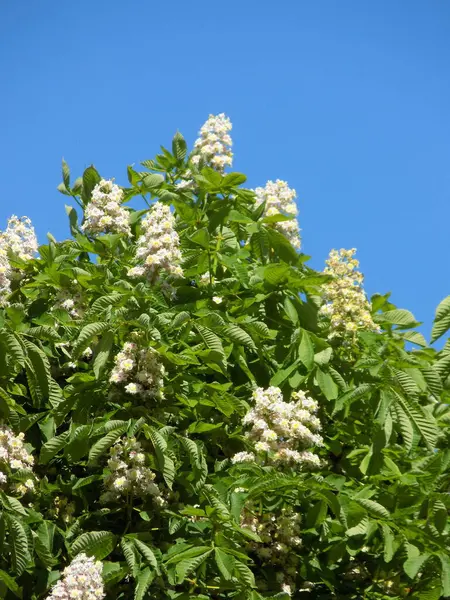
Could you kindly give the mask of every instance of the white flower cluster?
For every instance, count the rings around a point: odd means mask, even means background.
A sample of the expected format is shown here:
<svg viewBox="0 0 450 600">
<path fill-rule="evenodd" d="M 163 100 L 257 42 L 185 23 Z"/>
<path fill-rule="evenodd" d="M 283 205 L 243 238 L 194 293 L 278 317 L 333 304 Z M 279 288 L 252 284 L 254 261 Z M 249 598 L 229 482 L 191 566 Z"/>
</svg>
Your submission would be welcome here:
<svg viewBox="0 0 450 600">
<path fill-rule="evenodd" d="M 0 306 L 7 304 L 6 298 L 11 290 L 10 283 L 14 271 L 11 266 L 8 256 L 8 251 L 11 251 L 22 260 L 30 260 L 37 251 L 38 245 L 36 235 L 30 219 L 27 217 L 19 217 L 12 215 L 8 220 L 7 229 L 0 233 Z"/>
<path fill-rule="evenodd" d="M 183 272 L 180 266 L 181 258 L 179 237 L 175 229 L 175 220 L 168 206 L 158 201 L 142 221 L 143 234 L 138 238 L 136 256 L 139 261 L 143 261 L 143 265 L 134 267 L 127 272 L 130 277 L 145 276 L 152 281 L 156 280 L 161 270 L 165 270 L 170 275 L 181 277 Z"/>
<path fill-rule="evenodd" d="M 121 206 L 123 198 L 123 190 L 111 180 L 106 180 L 102 179 L 93 189 L 91 200 L 85 210 L 85 220 L 81 228 L 86 232 L 94 235 L 100 233 L 123 233 L 130 237 L 131 234 L 128 211 Z"/>
<path fill-rule="evenodd" d="M 11 272 L 11 268 L 10 263 L 8 257 L 7 249 L 2 245 L 0 239 L 0 307 L 6 305 L 7 301 L 6 299 L 9 294 L 11 290 L 10 283 Z"/>
<path fill-rule="evenodd" d="M 295 201 L 296 197 L 296 191 L 288 186 L 287 182 L 280 180 L 276 180 L 275 182 L 271 181 L 267 182 L 265 187 L 259 187 L 254 190 L 256 195 L 256 205 L 258 206 L 265 202 L 265 216 L 285 215 L 289 217 L 297 217 L 298 213 L 298 209 Z M 281 221 L 274 223 L 274 227 L 287 238 L 294 248 L 300 249 L 301 243 L 299 224 L 297 218 L 293 218 L 286 221 Z"/>
<path fill-rule="evenodd" d="M 9 249 L 22 260 L 31 260 L 36 253 L 38 248 L 38 244 L 34 228 L 29 218 L 25 216 L 19 218 L 13 214 L 8 220 L 7 229 L 0 236 L 0 243 Z"/>
<path fill-rule="evenodd" d="M 222 173 L 227 165 L 231 167 L 232 163 L 233 154 L 231 150 L 232 140 L 229 134 L 232 128 L 231 120 L 223 113 L 216 115 L 209 115 L 208 119 L 200 129 L 199 136 L 195 143 L 194 155 L 191 160 L 194 164 L 198 164 L 201 160 L 207 165 Z"/>
<path fill-rule="evenodd" d="M 34 463 L 34 458 L 27 450 L 24 445 L 24 433 L 19 433 L 17 437 L 9 428 L 2 426 L 0 429 L 0 485 L 6 484 L 8 481 L 7 473 L 3 472 L 6 470 L 31 470 Z M 24 494 L 29 491 L 33 490 L 35 486 L 34 475 L 23 482 L 15 486 L 15 491 L 20 494 Z"/>
<path fill-rule="evenodd" d="M 102 563 L 83 553 L 81 553 L 64 569 L 62 578 L 53 588 L 47 600 L 98 600 L 104 598 L 104 585 L 102 577 Z"/>
<path fill-rule="evenodd" d="M 300 522 L 300 515 L 291 509 L 282 508 L 278 514 L 270 513 L 261 514 L 251 505 L 244 510 L 241 519 L 241 526 L 250 529 L 260 537 L 261 542 L 249 542 L 249 550 L 255 554 L 263 565 L 270 565 L 270 567 L 282 567 L 277 576 L 284 592 L 290 594 L 298 571 L 299 559 L 295 551 L 302 546 Z"/>
<path fill-rule="evenodd" d="M 312 446 L 319 446 L 323 444 L 322 436 L 317 433 L 321 428 L 320 420 L 316 415 L 318 404 L 301 391 L 292 393 L 293 402 L 284 402 L 281 390 L 275 386 L 267 389 L 257 388 L 253 394 L 255 405 L 245 416 L 243 421 L 244 425 L 251 425 L 251 429 L 247 434 L 248 439 L 253 443 L 253 447 L 256 454 L 266 453 L 269 461 L 277 463 L 294 463 L 299 465 L 303 468 L 316 468 L 320 466 L 319 456 L 305 449 Z M 232 463 L 255 461 L 254 452 L 240 452 L 233 457 Z"/>
<path fill-rule="evenodd" d="M 359 261 L 354 258 L 356 248 L 350 249 L 332 250 L 326 263 L 325 273 L 332 276 L 332 280 L 323 286 L 323 299 L 324 303 L 319 312 L 330 319 L 331 331 L 328 337 L 330 339 L 336 338 L 353 339 L 357 331 L 380 331 L 379 326 L 374 323 L 370 311 L 371 307 L 366 297 L 363 287 L 363 274 L 358 271 Z"/>
<path fill-rule="evenodd" d="M 182 175 L 180 181 L 178 181 L 175 185 L 176 189 L 180 191 L 187 191 L 195 189 L 195 182 L 192 178 L 192 173 L 190 169 L 187 169 Z"/>
<path fill-rule="evenodd" d="M 124 383 L 129 382 L 125 386 L 125 391 L 130 394 L 139 394 L 145 397 L 160 399 L 164 398 L 162 388 L 164 383 L 163 379 L 165 372 L 164 366 L 159 361 L 157 352 L 151 348 L 140 349 L 136 343 L 132 342 L 128 342 L 124 344 L 122 351 L 117 354 L 115 358 L 115 364 L 110 377 L 110 383 Z"/>
<path fill-rule="evenodd" d="M 60 308 L 65 310 L 75 319 L 79 319 L 83 317 L 87 303 L 86 295 L 80 291 L 76 291 L 67 289 L 61 289 L 56 296 L 51 311 Z"/>
<path fill-rule="evenodd" d="M 154 482 L 155 474 L 150 468 L 145 465 L 146 458 L 140 443 L 134 438 L 121 438 L 110 450 L 110 457 L 107 464 L 111 473 L 103 480 L 108 491 L 100 497 L 102 502 L 116 501 L 122 496 L 126 496 L 130 494 L 139 497 L 150 495 L 156 497 L 160 497 L 161 493 L 158 487 Z"/>
</svg>

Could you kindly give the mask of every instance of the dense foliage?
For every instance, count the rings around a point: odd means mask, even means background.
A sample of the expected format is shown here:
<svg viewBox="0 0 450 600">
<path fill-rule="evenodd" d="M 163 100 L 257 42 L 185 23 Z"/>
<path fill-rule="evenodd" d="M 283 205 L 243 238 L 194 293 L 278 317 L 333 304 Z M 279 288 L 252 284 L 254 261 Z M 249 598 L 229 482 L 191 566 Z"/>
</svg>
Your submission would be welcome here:
<svg viewBox="0 0 450 600">
<path fill-rule="evenodd" d="M 450 595 L 449 504 L 450 342 L 437 352 L 415 329 L 418 324 L 410 311 L 395 308 L 386 294 L 366 300 L 353 250 L 332 252 L 324 273 L 313 271 L 301 251 L 294 192 L 283 182 L 272 182 L 254 192 L 243 187 L 245 175 L 223 172 L 231 163 L 230 122 L 222 115 L 208 119 L 192 154 L 180 134 L 153 160 L 143 161 L 143 172 L 128 167 L 128 188 L 103 180 L 93 166 L 72 184 L 65 162 L 60 191 L 67 196 L 71 238 L 58 243 L 52 236 L 36 253 L 29 222 L 15 219 L 0 240 L 0 598 L 118 599 L 259 598 L 412 598 L 433 600 Z M 450 297 L 439 305 L 433 331 L 433 342 L 450 328 Z M 151 208 L 135 211 L 126 204 L 139 195 Z"/>
</svg>

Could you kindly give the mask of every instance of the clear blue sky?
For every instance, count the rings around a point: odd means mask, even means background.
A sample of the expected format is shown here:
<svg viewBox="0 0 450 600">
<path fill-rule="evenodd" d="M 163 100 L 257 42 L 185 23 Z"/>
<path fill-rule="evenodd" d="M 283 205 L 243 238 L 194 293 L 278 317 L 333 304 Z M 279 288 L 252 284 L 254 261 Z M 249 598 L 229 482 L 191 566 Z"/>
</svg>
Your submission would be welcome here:
<svg viewBox="0 0 450 600">
<path fill-rule="evenodd" d="M 11 213 L 31 216 L 42 242 L 48 230 L 61 239 L 68 235 L 63 197 L 55 189 L 60 180 L 60 160 L 64 155 L 75 176 L 93 162 L 104 176 L 126 182 L 126 165 L 152 157 L 178 128 L 191 143 L 209 113 L 226 112 L 232 120 L 236 170 L 247 173 L 250 186 L 264 185 L 267 179 L 284 178 L 298 193 L 304 252 L 313 255 L 312 266 L 321 268 L 330 248 L 357 246 L 368 293 L 392 291 L 394 303 L 412 310 L 428 332 L 436 304 L 450 292 L 449 228 L 450 208 L 450 3 L 446 0 L 378 0 L 366 3 L 359 0 L 204 1 L 82 0 L 75 2 L 2 0 L 0 10 L 0 228 Z"/>
</svg>

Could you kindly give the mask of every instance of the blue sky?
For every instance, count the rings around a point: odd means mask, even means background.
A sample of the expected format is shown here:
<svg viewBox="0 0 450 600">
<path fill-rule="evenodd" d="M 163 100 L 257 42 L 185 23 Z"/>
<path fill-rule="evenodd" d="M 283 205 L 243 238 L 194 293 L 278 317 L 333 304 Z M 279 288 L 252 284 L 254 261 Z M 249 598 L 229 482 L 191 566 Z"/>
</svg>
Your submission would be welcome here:
<svg viewBox="0 0 450 600">
<path fill-rule="evenodd" d="M 425 322 L 424 333 L 428 333 L 436 304 L 450 292 L 449 228 L 450 208 L 450 2 L 443 0 L 361 2 L 357 0 L 204 1 L 82 0 L 75 2 L 3 0 L 0 9 L 0 228 L 11 213 L 31 216 L 42 243 L 48 230 L 61 239 L 68 235 L 63 197 L 55 189 L 60 180 L 60 161 L 64 155 L 75 177 L 93 162 L 104 176 L 126 182 L 126 166 L 154 156 L 161 144 L 167 145 L 178 128 L 191 144 L 209 113 L 226 112 L 232 120 L 236 170 L 247 173 L 250 187 L 264 185 L 268 179 L 285 178 L 298 193 L 304 252 L 313 256 L 311 265 L 320 269 L 331 247 L 357 247 L 368 293 L 392 291 L 392 300 Z"/>
</svg>

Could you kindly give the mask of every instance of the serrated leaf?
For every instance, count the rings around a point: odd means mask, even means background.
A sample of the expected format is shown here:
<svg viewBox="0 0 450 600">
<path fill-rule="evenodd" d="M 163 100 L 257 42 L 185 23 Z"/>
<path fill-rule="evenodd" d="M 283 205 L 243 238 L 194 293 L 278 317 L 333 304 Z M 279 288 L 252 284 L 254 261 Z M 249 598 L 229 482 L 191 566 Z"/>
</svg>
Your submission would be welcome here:
<svg viewBox="0 0 450 600">
<path fill-rule="evenodd" d="M 329 373 L 321 370 L 320 368 L 317 368 L 316 375 L 317 384 L 328 401 L 329 400 L 335 400 L 338 396 L 338 387 Z"/>
<path fill-rule="evenodd" d="M 135 589 L 134 600 L 143 600 L 156 574 L 150 568 L 146 567 L 143 571 L 140 572 L 137 578 L 137 584 Z"/>
<path fill-rule="evenodd" d="M 239 561 L 235 561 L 235 568 L 239 575 L 239 579 L 240 579 L 248 586 L 252 588 L 255 587 L 255 579 L 253 573 L 248 566 L 243 563 Z"/>
<path fill-rule="evenodd" d="M 254 351 L 256 351 L 256 347 L 254 342 L 248 333 L 238 326 L 239 325 L 232 324 L 225 326 L 222 330 L 226 337 L 227 337 L 234 342 L 240 344 L 249 348 Z"/>
<path fill-rule="evenodd" d="M 394 536 L 389 526 L 383 523 L 381 525 L 384 543 L 384 552 L 383 554 L 384 560 L 387 564 L 392 560 L 394 553 Z"/>
<path fill-rule="evenodd" d="M 441 579 L 443 595 L 446 596 L 450 596 L 450 558 L 448 554 L 439 553 L 439 557 L 441 562 L 442 571 L 441 572 Z"/>
<path fill-rule="evenodd" d="M 21 575 L 25 570 L 30 558 L 29 553 L 27 536 L 24 528 L 21 522 L 11 515 L 5 515 L 8 526 L 9 534 L 9 541 L 11 557 L 11 561 L 13 569 L 17 575 Z"/>
<path fill-rule="evenodd" d="M 89 452 L 89 464 L 95 463 L 99 457 L 103 455 L 116 441 L 122 434 L 126 432 L 127 426 L 126 424 L 118 428 L 113 430 L 108 433 L 103 437 L 96 442 L 91 448 Z"/>
<path fill-rule="evenodd" d="M 389 324 L 401 326 L 400 328 L 407 327 L 415 327 L 418 323 L 414 316 L 410 311 L 403 309 L 394 309 L 381 313 L 376 313 L 375 318 L 376 322 L 381 323 L 389 323 Z"/>
<path fill-rule="evenodd" d="M 89 344 L 94 337 L 104 332 L 109 326 L 109 324 L 105 322 L 97 322 L 95 323 L 91 323 L 83 327 L 72 349 L 72 356 L 74 360 L 80 355 L 82 351 L 86 349 Z"/>
<path fill-rule="evenodd" d="M 5 348 L 7 353 L 9 353 L 22 367 L 25 363 L 25 357 L 22 346 L 14 333 L 3 328 L 0 331 L 0 342 Z"/>
<path fill-rule="evenodd" d="M 406 574 L 412 579 L 414 579 L 425 563 L 428 559 L 430 555 L 427 553 L 418 556 L 414 556 L 409 558 L 404 562 L 403 567 Z"/>
<path fill-rule="evenodd" d="M 225 580 L 228 581 L 232 580 L 235 564 L 235 558 L 231 555 L 228 554 L 219 548 L 216 547 L 214 551 L 215 553 L 215 560 L 220 572 Z"/>
<path fill-rule="evenodd" d="M 167 453 L 167 443 L 159 432 L 152 427 L 148 427 L 146 431 L 147 431 L 154 447 L 159 467 L 162 472 L 165 481 L 169 488 L 172 489 L 172 485 L 175 477 L 175 465 L 171 457 Z"/>
<path fill-rule="evenodd" d="M 186 578 L 189 575 L 194 571 L 206 560 L 213 550 L 209 549 L 208 551 L 194 558 L 186 559 L 182 560 L 176 564 L 176 569 L 177 583 L 181 584 Z"/>
<path fill-rule="evenodd" d="M 435 342 L 438 339 L 447 332 L 450 327 L 450 296 L 448 296 L 441 301 L 436 310 L 431 336 L 431 343 Z"/>
<path fill-rule="evenodd" d="M 114 340 L 114 333 L 109 330 L 103 334 L 100 342 L 97 346 L 95 350 L 95 357 L 93 367 L 94 373 L 97 379 L 99 378 L 102 372 L 108 361 L 110 355 Z"/>
<path fill-rule="evenodd" d="M 69 439 L 70 435 L 70 431 L 69 430 L 61 434 L 52 438 L 46 443 L 42 447 L 40 453 L 40 457 L 39 462 L 44 465 L 48 463 L 59 451 L 65 447 Z"/>
<path fill-rule="evenodd" d="M 116 536 L 108 531 L 93 531 L 91 532 L 83 533 L 74 541 L 71 548 L 74 555 L 84 552 L 89 556 L 94 556 L 98 560 L 102 560 L 112 552 L 116 544 Z"/>
<path fill-rule="evenodd" d="M 0 581 L 2 581 L 10 591 L 14 593 L 18 598 L 22 598 L 22 595 L 19 586 L 16 582 L 14 578 L 4 571 L 0 569 Z"/>
<path fill-rule="evenodd" d="M 312 369 L 314 365 L 314 350 L 312 342 L 310 336 L 306 330 L 302 330 L 301 338 L 299 348 L 299 358 L 308 370 Z"/>
<path fill-rule="evenodd" d="M 158 572 L 159 570 L 158 562 L 154 553 L 152 549 L 146 544 L 138 539 L 134 539 L 134 543 L 137 548 L 152 568 Z"/>
</svg>

